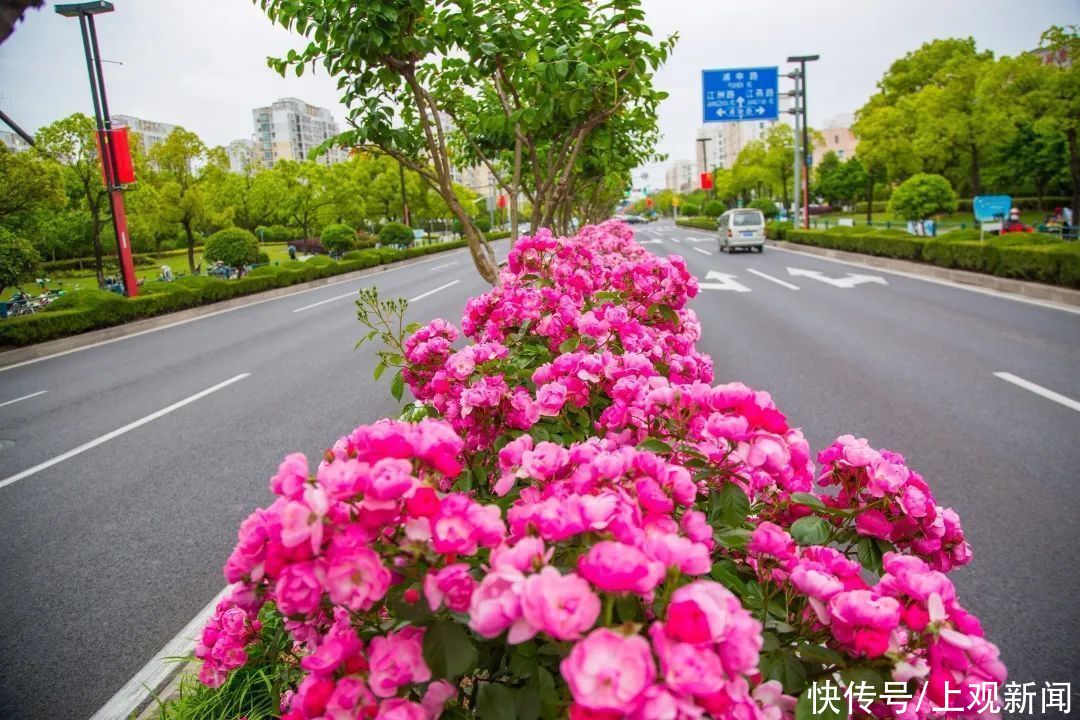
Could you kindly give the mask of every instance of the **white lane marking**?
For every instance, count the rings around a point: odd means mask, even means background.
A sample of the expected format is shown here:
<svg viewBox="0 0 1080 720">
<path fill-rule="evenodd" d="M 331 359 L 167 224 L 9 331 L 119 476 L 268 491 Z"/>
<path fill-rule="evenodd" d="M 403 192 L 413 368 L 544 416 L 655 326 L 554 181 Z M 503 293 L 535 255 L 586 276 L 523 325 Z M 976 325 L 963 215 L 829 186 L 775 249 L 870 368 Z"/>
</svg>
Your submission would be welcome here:
<svg viewBox="0 0 1080 720">
<path fill-rule="evenodd" d="M 697 243 L 702 242 L 712 242 L 715 238 L 696 236 L 688 236 L 687 238 L 689 241 Z"/>
<path fill-rule="evenodd" d="M 661 244 L 663 240 L 657 239 L 653 239 L 649 240 L 637 240 L 638 244 L 644 245 L 657 244 Z"/>
<path fill-rule="evenodd" d="M 66 452 L 0 481 L 0 488 L 5 487 L 78 455 L 168 414 L 250 376 L 250 373 L 242 373 L 197 393 L 142 418 L 117 429 Z"/>
<path fill-rule="evenodd" d="M 707 256 L 711 256 L 713 254 L 712 253 L 699 247 L 695 247 L 692 249 Z"/>
<path fill-rule="evenodd" d="M 828 277 L 823 273 L 819 271 L 788 267 L 787 268 L 788 275 L 808 277 L 835 287 L 845 289 L 850 289 L 858 285 L 866 283 L 874 283 L 884 285 L 888 284 L 886 280 L 881 276 L 863 275 L 848 273 L 847 277 L 837 278 Z"/>
<path fill-rule="evenodd" d="M 447 263 L 431 268 L 428 272 L 433 272 L 453 266 L 459 263 L 457 261 L 454 261 Z"/>
<path fill-rule="evenodd" d="M 433 289 L 419 295 L 413 298 L 409 299 L 410 303 L 416 302 L 427 297 L 459 283 L 461 280 L 454 280 L 452 281 Z"/>
<path fill-rule="evenodd" d="M 993 372 L 993 375 L 1003 380 L 1069 408 L 1080 413 L 1080 402 L 1008 372 Z"/>
<path fill-rule="evenodd" d="M 357 296 L 358 290 L 354 290 L 350 292 L 329 298 L 295 309 L 291 312 L 296 313 L 304 311 L 332 302 L 349 297 Z"/>
<path fill-rule="evenodd" d="M 741 293 L 746 292 L 751 292 L 751 289 L 743 285 L 735 280 L 736 275 L 727 274 L 714 271 L 708 271 L 706 278 L 711 281 L 714 280 L 718 282 L 699 282 L 699 287 L 704 289 L 719 290 L 728 290 Z"/>
<path fill-rule="evenodd" d="M 360 278 L 349 278 L 309 288 L 304 288 L 283 295 L 261 299 L 233 307 L 226 308 L 118 337 L 112 338 L 76 348 L 62 351 L 1 367 L 0 372 L 13 369 L 78 352 L 164 330 L 231 312 L 308 293 L 343 284 L 354 282 L 377 275 L 408 269 L 440 259 L 435 257 L 410 262 L 406 265 L 384 269 L 377 269 L 382 266 L 375 266 L 374 271 Z M 468 248 L 445 252 L 445 256 L 466 253 Z"/>
<path fill-rule="evenodd" d="M 682 241 L 678 238 L 676 237 L 671 238 L 671 239 L 674 243 L 681 244 Z"/>
<path fill-rule="evenodd" d="M 748 268 L 747 271 L 758 276 L 792 290 L 800 290 L 799 286 L 793 284 L 752 268 Z"/>
<path fill-rule="evenodd" d="M 203 626 L 230 588 L 227 586 L 206 606 L 134 676 L 103 706 L 92 716 L 91 720 L 112 720 L 130 717 L 155 693 L 161 690 L 161 686 L 181 663 L 170 662 L 170 658 L 182 657 L 191 653 Z"/>
<path fill-rule="evenodd" d="M 47 390 L 44 390 L 33 393 L 17 398 L 0 403 L 0 407 L 3 407 L 9 405 L 28 399 L 44 394 L 48 392 Z"/>
<path fill-rule="evenodd" d="M 1058 310 L 1074 314 L 1080 314 L 1080 307 L 1074 307 L 1063 304 L 972 285 L 945 279 L 926 276 L 920 274 L 885 268 L 863 263 L 822 256 L 794 249 L 775 246 L 770 246 L 772 249 L 822 261 L 840 264 L 852 267 L 877 271 L 892 275 L 986 295 L 1049 309 Z"/>
</svg>

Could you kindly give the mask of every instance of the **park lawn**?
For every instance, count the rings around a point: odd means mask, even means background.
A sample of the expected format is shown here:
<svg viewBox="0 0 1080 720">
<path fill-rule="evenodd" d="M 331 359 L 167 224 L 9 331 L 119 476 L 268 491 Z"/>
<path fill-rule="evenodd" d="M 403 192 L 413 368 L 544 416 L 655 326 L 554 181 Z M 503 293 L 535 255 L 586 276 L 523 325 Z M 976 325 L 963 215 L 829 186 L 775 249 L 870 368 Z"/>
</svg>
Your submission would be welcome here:
<svg viewBox="0 0 1080 720">
<path fill-rule="evenodd" d="M 48 277 L 51 281 L 48 287 L 53 291 L 64 290 L 69 292 L 76 289 L 96 288 L 96 278 L 93 271 L 67 271 L 59 273 L 44 275 L 39 270 L 38 277 Z M 153 281 L 159 277 L 161 265 L 170 265 L 175 277 L 189 273 L 186 254 L 168 255 L 149 266 L 135 266 L 136 277 L 147 282 Z M 271 264 L 288 261 L 288 243 L 264 243 L 259 249 L 268 254 Z M 22 283 L 22 288 L 32 295 L 39 295 L 40 289 L 34 281 Z M 17 287 L 7 287 L 0 295 L 0 302 L 7 302 L 17 291 Z M 201 248 L 196 248 L 195 257 L 196 266 L 203 262 Z M 203 272 L 207 269 L 204 263 Z"/>
<path fill-rule="evenodd" d="M 942 215 L 938 220 L 939 224 L 952 226 L 964 224 L 968 227 L 974 227 L 974 215 L 969 212 Z M 816 218 L 819 222 L 827 219 L 832 225 L 837 219 L 850 218 L 859 223 L 866 223 L 866 213 L 844 212 L 836 212 L 822 215 L 811 216 L 811 222 Z M 1031 210 L 1021 212 L 1021 221 L 1033 227 L 1043 223 L 1048 211 Z M 906 221 L 898 219 L 887 212 L 875 212 L 872 217 L 873 223 L 886 222 L 902 223 L 906 227 Z"/>
</svg>

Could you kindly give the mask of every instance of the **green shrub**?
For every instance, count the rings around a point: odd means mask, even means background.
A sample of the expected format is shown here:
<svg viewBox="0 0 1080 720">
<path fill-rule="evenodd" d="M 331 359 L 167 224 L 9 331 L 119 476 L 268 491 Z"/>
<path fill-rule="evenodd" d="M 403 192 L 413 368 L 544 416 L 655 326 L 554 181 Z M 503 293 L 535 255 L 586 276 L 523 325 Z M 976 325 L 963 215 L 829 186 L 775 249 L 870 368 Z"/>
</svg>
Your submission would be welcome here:
<svg viewBox="0 0 1080 720">
<path fill-rule="evenodd" d="M 265 228 L 262 238 L 263 242 L 291 242 L 299 237 L 300 232 L 282 225 L 272 225 Z"/>
<path fill-rule="evenodd" d="M 335 253 L 343 253 L 353 249 L 356 235 L 355 231 L 347 225 L 341 224 L 332 224 L 323 228 L 320 238 L 321 244 L 328 250 Z"/>
<path fill-rule="evenodd" d="M 785 222 L 771 221 L 766 224 L 766 237 L 775 240 L 786 240 L 787 232 L 794 228 L 793 222 Z"/>
<path fill-rule="evenodd" d="M 708 217 L 680 217 L 677 221 L 677 225 L 685 227 L 690 227 L 698 229 L 713 231 L 717 230 L 717 222 L 716 218 Z"/>
<path fill-rule="evenodd" d="M 39 253 L 29 241 L 15 235 L 0 226 L 0 293 L 7 287 L 17 285 L 22 279 L 32 276 L 41 260 Z"/>
<path fill-rule="evenodd" d="M 379 232 L 379 241 L 381 245 L 398 246 L 408 246 L 412 244 L 414 238 L 412 230 L 407 226 L 400 223 L 391 222 L 383 226 Z"/>
<path fill-rule="evenodd" d="M 779 212 L 775 202 L 773 200 L 766 198 L 760 198 L 751 202 L 748 207 L 760 210 L 767 220 L 775 218 Z"/>
<path fill-rule="evenodd" d="M 919 221 L 937 214 L 954 212 L 957 207 L 957 196 L 948 180 L 939 174 L 919 173 L 905 180 L 893 193 L 888 205 L 890 214 L 898 218 L 911 221 Z"/>
<path fill-rule="evenodd" d="M 234 227 L 224 229 L 216 232 L 207 239 L 203 252 L 203 259 L 208 262 L 223 262 L 227 267 L 238 268 L 255 263 L 259 254 L 259 247 L 257 238 L 250 231 L 240 228 Z"/>
<path fill-rule="evenodd" d="M 888 203 L 885 201 L 874 201 L 872 204 L 872 212 L 875 214 L 882 214 L 887 212 Z M 859 202 L 854 205 L 854 212 L 857 214 L 865 214 L 867 211 L 867 202 Z"/>
<path fill-rule="evenodd" d="M 478 229 L 483 233 L 487 233 L 491 231 L 492 226 L 489 218 L 485 217 L 481 217 L 477 219 L 476 218 L 475 223 Z"/>
<path fill-rule="evenodd" d="M 485 236 L 488 241 L 493 241 L 508 238 L 512 235 L 510 231 L 496 231 L 486 233 Z"/>
<path fill-rule="evenodd" d="M 710 200 L 704 204 L 703 211 L 702 210 L 704 216 L 717 218 L 727 210 L 726 206 L 722 201 L 716 200 Z"/>
<path fill-rule="evenodd" d="M 259 265 L 267 265 L 270 261 L 270 257 L 268 253 L 264 252 L 258 252 L 256 263 Z"/>
<path fill-rule="evenodd" d="M 371 234 L 363 231 L 357 231 L 353 244 L 353 248 L 359 250 L 363 249 L 374 248 L 378 241 L 377 236 Z"/>
<path fill-rule="evenodd" d="M 699 216 L 701 213 L 701 207 L 693 203 L 684 203 L 680 208 L 680 216 L 693 217 Z"/>
</svg>

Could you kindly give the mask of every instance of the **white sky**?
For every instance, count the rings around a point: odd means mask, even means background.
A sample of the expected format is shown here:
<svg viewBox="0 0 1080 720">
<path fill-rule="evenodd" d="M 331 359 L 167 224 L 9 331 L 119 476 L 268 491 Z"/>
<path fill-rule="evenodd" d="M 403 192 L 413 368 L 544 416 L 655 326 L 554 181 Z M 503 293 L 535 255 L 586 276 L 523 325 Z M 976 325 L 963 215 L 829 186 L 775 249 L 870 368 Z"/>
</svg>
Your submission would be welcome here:
<svg viewBox="0 0 1080 720">
<path fill-rule="evenodd" d="M 974 36 L 980 47 L 1011 55 L 1036 46 L 1041 31 L 1052 24 L 1080 23 L 1080 0 L 643 0 L 649 21 L 658 37 L 677 31 L 681 37 L 672 58 L 657 76 L 657 85 L 671 94 L 660 109 L 661 149 L 671 159 L 694 159 L 694 134 L 701 121 L 700 70 L 710 68 L 781 65 L 789 55 L 820 53 L 822 59 L 808 69 L 810 123 L 816 125 L 837 114 L 854 112 L 874 90 L 874 85 L 893 60 L 933 38 Z M 281 78 L 265 65 L 265 59 L 304 42 L 270 23 L 251 0 L 114 0 L 117 12 L 97 17 L 102 58 L 123 63 L 104 66 L 111 111 L 185 126 L 213 145 L 252 135 L 251 109 L 289 95 L 331 109 L 341 122 L 345 114 L 333 81 L 325 75 Z M 44 10 L 29 11 L 26 19 L 0 48 L 0 107 L 30 132 L 73 111 L 93 113 L 77 21 L 56 15 L 50 1 Z M 650 186 L 663 186 L 663 166 L 648 168 Z"/>
</svg>

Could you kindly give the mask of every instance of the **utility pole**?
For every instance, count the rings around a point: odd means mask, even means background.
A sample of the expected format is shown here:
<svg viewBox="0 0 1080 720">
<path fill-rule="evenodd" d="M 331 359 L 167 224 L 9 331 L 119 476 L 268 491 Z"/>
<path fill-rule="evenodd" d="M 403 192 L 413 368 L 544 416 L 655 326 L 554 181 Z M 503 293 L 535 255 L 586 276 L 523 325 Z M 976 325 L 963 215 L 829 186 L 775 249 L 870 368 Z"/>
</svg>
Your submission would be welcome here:
<svg viewBox="0 0 1080 720">
<path fill-rule="evenodd" d="M 812 162 L 812 148 L 809 144 L 807 110 L 807 102 L 806 63 L 819 60 L 820 55 L 806 55 L 802 56 L 791 56 L 786 59 L 788 63 L 799 63 L 799 77 L 801 81 L 801 90 L 799 90 L 801 101 L 802 125 L 802 151 L 804 155 L 804 172 L 802 189 L 803 215 L 804 228 L 809 228 L 809 199 L 808 195 L 809 175 Z"/>
<path fill-rule="evenodd" d="M 702 166 L 706 173 L 712 173 L 712 169 L 709 165 L 707 153 L 707 146 L 710 141 L 711 143 L 712 138 L 704 137 L 702 138 L 697 138 L 697 142 L 701 145 L 702 161 Z M 715 197 L 715 184 L 713 187 L 713 194 Z"/>
<path fill-rule="evenodd" d="M 801 111 L 799 100 L 801 93 L 800 81 L 801 75 L 799 70 L 795 70 L 785 76 L 795 80 L 795 90 L 785 94 L 792 99 L 792 106 L 784 112 L 792 115 L 794 120 L 793 145 L 793 189 L 791 205 L 792 222 L 797 224 L 801 200 L 802 191 L 801 178 L 801 168 L 803 164 L 803 159 L 800 153 L 801 140 L 800 135 L 800 115 Z"/>
<path fill-rule="evenodd" d="M 65 17 L 75 17 L 79 19 L 94 108 L 97 131 L 97 137 L 106 189 L 109 195 L 113 223 L 117 241 L 118 259 L 121 269 L 125 294 L 129 297 L 137 296 L 137 283 L 131 251 L 122 192 L 123 188 L 118 181 L 119 168 L 112 141 L 112 123 L 108 107 L 100 55 L 94 20 L 95 15 L 114 11 L 114 5 L 104 0 L 54 6 L 55 11 Z"/>
</svg>

